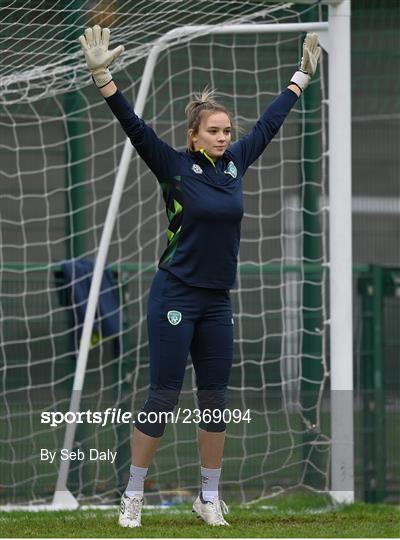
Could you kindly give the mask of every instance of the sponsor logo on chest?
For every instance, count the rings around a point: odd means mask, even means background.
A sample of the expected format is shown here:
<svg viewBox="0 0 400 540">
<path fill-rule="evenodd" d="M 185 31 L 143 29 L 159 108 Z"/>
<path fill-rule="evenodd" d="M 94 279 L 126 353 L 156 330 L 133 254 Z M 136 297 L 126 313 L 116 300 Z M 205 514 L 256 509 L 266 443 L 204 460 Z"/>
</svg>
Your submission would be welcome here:
<svg viewBox="0 0 400 540">
<path fill-rule="evenodd" d="M 197 164 L 193 164 L 192 167 L 193 172 L 195 172 L 197 174 L 201 174 L 203 173 L 203 169 L 198 165 Z"/>
</svg>

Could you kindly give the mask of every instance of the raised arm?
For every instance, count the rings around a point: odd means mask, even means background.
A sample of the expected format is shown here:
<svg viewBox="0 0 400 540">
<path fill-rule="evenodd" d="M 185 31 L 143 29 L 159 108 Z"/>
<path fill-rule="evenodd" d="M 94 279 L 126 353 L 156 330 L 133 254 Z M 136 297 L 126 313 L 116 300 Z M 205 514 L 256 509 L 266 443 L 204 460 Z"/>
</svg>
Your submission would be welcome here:
<svg viewBox="0 0 400 540">
<path fill-rule="evenodd" d="M 80 36 L 79 40 L 90 72 L 95 83 L 115 116 L 119 121 L 123 129 L 140 156 L 160 181 L 164 181 L 176 174 L 177 162 L 181 159 L 180 154 L 159 138 L 151 128 L 139 117 L 135 113 L 131 106 L 118 89 L 108 68 L 119 56 L 124 50 L 124 46 L 119 46 L 112 50 L 108 51 L 110 32 L 108 28 L 101 29 L 97 24 L 92 28 L 87 28 L 84 35 Z"/>
<path fill-rule="evenodd" d="M 303 55 L 300 64 L 299 70 L 294 73 L 288 86 L 269 106 L 259 119 L 251 131 L 232 145 L 230 149 L 237 161 L 242 167 L 241 173 L 243 174 L 246 170 L 262 153 L 272 139 L 278 132 L 285 119 L 301 94 L 305 89 L 314 75 L 317 68 L 318 61 L 321 51 L 318 45 L 318 38 L 316 34 L 312 33 L 308 33 L 304 41 L 303 48 Z"/>
</svg>

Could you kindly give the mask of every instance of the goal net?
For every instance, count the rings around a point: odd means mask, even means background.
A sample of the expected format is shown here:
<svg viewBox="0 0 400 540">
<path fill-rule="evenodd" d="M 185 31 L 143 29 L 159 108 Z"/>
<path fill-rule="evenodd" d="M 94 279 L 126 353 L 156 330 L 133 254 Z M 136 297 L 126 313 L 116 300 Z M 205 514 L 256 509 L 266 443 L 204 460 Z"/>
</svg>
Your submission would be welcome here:
<svg viewBox="0 0 400 540">
<path fill-rule="evenodd" d="M 98 23 L 111 28 L 112 45 L 125 44 L 126 52 L 112 71 L 120 89 L 134 105 L 147 56 L 156 40 L 173 28 L 200 24 L 291 23 L 322 20 L 325 15 L 321 8 L 285 3 L 250 1 L 145 1 L 55 2 L 29 0 L 21 5 L 9 0 L 2 3 L 1 43 L 8 62 L 0 67 L 0 117 L 2 136 L 0 143 L 0 372 L 1 376 L 0 413 L 0 504 L 51 503 L 60 466 L 69 408 L 90 278 L 124 144 L 123 132 L 89 78 L 77 41 L 86 26 Z M 327 378 L 327 211 L 325 206 L 327 130 L 323 60 L 317 75 L 261 158 L 248 170 L 244 182 L 244 215 L 237 286 L 231 293 L 234 307 L 235 354 L 229 389 L 229 421 L 221 490 L 228 499 L 249 502 L 297 488 L 328 489 L 329 441 L 329 401 L 324 391 Z M 110 411 L 106 425 L 84 421 L 76 426 L 67 486 L 79 503 L 116 503 L 129 476 L 131 424 L 117 421 L 119 412 L 139 412 L 148 392 L 148 345 L 146 325 L 146 303 L 151 280 L 166 242 L 167 219 L 159 185 L 134 151 L 111 241 L 92 337 L 79 411 Z M 186 132 L 184 109 L 192 94 L 208 85 L 218 90 L 220 100 L 231 110 L 237 123 L 236 138 L 251 128 L 268 104 L 286 87 L 300 57 L 304 32 L 216 34 L 201 28 L 194 33 L 178 34 L 160 50 L 142 115 L 160 137 L 178 149 L 185 150 Z M 145 485 L 147 503 L 171 504 L 189 499 L 199 488 L 199 467 L 195 422 L 169 424 Z M 194 372 L 189 358 L 180 404 L 181 410 L 196 408 Z M 248 411 L 250 419 L 237 421 L 232 411 Z"/>
</svg>

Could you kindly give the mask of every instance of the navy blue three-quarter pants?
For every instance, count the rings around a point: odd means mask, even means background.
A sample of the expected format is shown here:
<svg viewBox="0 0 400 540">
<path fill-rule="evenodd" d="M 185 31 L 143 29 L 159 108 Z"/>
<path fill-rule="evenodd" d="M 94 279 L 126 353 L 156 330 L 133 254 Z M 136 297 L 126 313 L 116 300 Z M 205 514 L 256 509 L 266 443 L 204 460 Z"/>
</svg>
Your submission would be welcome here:
<svg viewBox="0 0 400 540">
<path fill-rule="evenodd" d="M 226 406 L 226 393 L 233 357 L 233 321 L 229 290 L 200 288 L 187 285 L 167 271 L 159 269 L 154 277 L 149 296 L 147 318 L 150 354 L 150 389 L 148 398 L 142 410 L 147 413 L 173 410 L 178 400 L 184 377 L 187 360 L 190 352 L 196 376 L 198 405 L 200 409 L 223 410 Z M 165 422 L 151 422 L 137 419 L 136 426 L 139 430 L 150 436 L 159 437 L 164 433 Z M 206 424 L 200 424 L 203 429 L 216 432 L 224 431 L 226 426 L 223 421 L 215 421 L 218 415 L 212 415 L 214 420 Z M 145 418 L 147 415 L 137 415 Z"/>
</svg>

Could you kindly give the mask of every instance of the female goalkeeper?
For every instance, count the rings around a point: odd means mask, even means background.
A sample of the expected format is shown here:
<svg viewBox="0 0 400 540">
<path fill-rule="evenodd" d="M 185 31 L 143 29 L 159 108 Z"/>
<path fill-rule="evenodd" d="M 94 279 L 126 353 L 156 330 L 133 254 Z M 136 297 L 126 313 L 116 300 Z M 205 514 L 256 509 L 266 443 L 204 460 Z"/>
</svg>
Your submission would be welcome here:
<svg viewBox="0 0 400 540">
<path fill-rule="evenodd" d="M 294 74 L 288 86 L 270 105 L 247 135 L 231 144 L 232 116 L 226 108 L 214 100 L 208 91 L 187 105 L 188 131 L 188 147 L 186 152 L 179 152 L 158 138 L 154 131 L 136 114 L 117 87 L 108 68 L 123 51 L 123 45 L 109 52 L 109 30 L 95 26 L 86 30 L 80 41 L 87 65 L 97 86 L 134 147 L 160 183 L 169 222 L 167 233 L 168 241 L 150 290 L 147 315 L 150 356 L 150 392 L 135 425 L 132 441 L 132 462 L 129 482 L 121 501 L 119 524 L 124 527 L 140 527 L 144 480 L 165 429 L 165 413 L 173 411 L 178 401 L 188 356 L 190 351 L 196 375 L 198 404 L 201 411 L 207 410 L 211 412 L 198 429 L 198 446 L 201 459 L 201 491 L 192 508 L 209 525 L 228 525 L 221 513 L 227 511 L 226 505 L 219 499 L 218 490 L 226 428 L 221 413 L 226 405 L 226 392 L 233 356 L 233 320 L 229 291 L 235 283 L 243 206 L 242 180 L 247 168 L 260 156 L 279 128 L 316 71 L 320 50 L 316 34 L 306 34 L 300 69 Z"/>
</svg>

